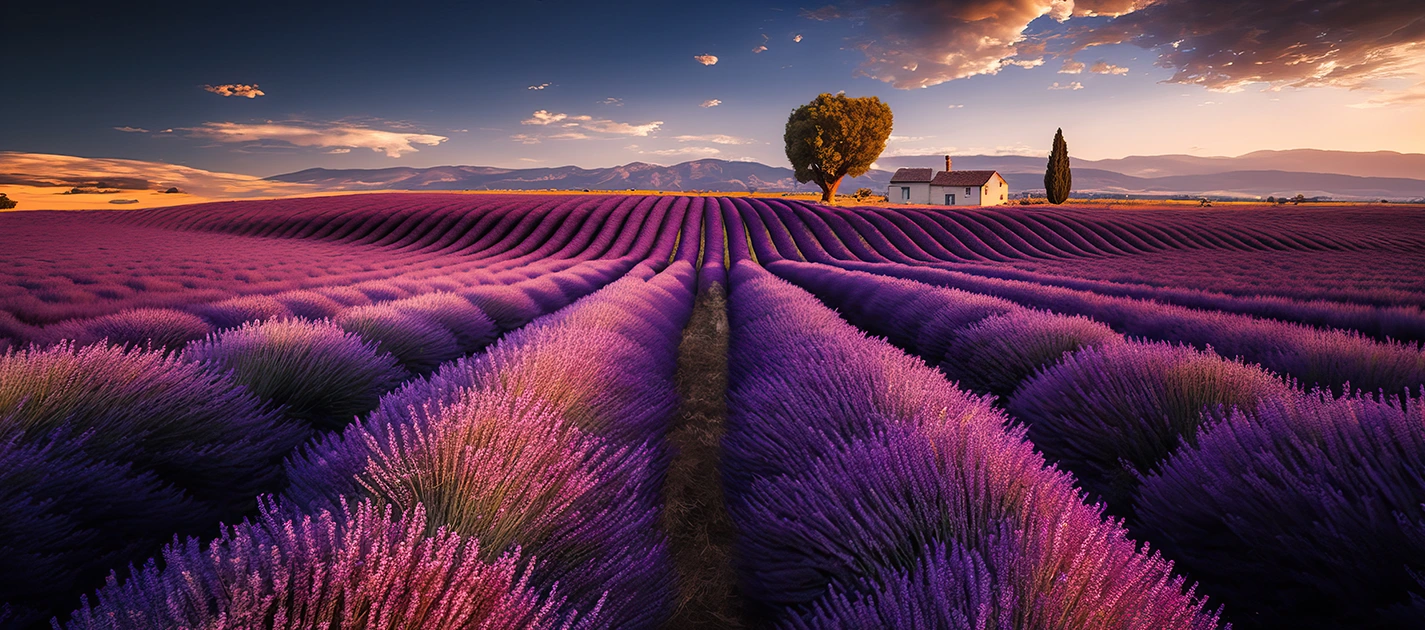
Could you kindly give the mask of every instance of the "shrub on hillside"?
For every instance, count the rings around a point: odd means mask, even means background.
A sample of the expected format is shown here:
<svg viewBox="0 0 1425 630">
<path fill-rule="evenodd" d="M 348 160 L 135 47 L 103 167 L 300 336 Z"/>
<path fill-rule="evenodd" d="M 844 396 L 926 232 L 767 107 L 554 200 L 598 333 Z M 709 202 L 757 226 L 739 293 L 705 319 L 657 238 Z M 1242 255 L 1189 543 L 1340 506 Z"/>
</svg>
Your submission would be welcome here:
<svg viewBox="0 0 1425 630">
<path fill-rule="evenodd" d="M 212 327 L 201 318 L 186 312 L 170 309 L 141 308 L 127 310 L 93 319 L 81 324 L 83 331 L 75 335 L 76 343 L 85 345 L 103 340 L 111 344 L 170 350 L 180 349 L 190 341 L 201 338 L 212 331 Z"/>
<path fill-rule="evenodd" d="M 939 367 L 952 380 L 959 381 L 962 387 L 1006 397 L 1040 368 L 1055 364 L 1067 353 L 1086 347 L 1099 347 L 1122 342 L 1123 338 L 1105 325 L 1080 316 L 1070 317 L 1042 311 L 1024 309 L 987 318 L 958 332 Z"/>
<path fill-rule="evenodd" d="M 181 491 L 160 481 L 153 473 L 134 473 L 131 465 L 96 459 L 86 452 L 84 436 L 26 440 L 14 434 L 0 444 L 0 534 L 0 610 L 9 605 L 11 617 L 6 622 L 16 627 L 28 627 L 69 611 L 81 593 L 99 586 L 109 570 L 145 559 L 176 532 L 196 532 L 214 517 L 212 511 L 190 501 Z M 13 424 L 14 418 L 4 418 L 0 423 Z"/>
<path fill-rule="evenodd" d="M 207 339 L 190 344 L 184 351 L 182 358 L 211 366 L 220 372 L 230 372 L 233 379 L 264 399 L 283 406 L 289 416 L 305 421 L 318 430 L 335 430 L 375 407 L 381 394 L 394 388 L 408 376 L 392 355 L 378 352 L 375 344 L 326 321 L 313 322 L 296 319 L 262 322 L 250 322 L 238 328 L 211 335 Z"/>
<path fill-rule="evenodd" d="M 376 344 L 381 352 L 390 353 L 407 369 L 418 374 L 429 373 L 442 363 L 456 359 L 462 355 L 457 339 L 442 325 L 423 313 L 401 310 L 384 303 L 368 306 L 352 307 L 343 312 L 335 321 L 342 328 Z"/>
<path fill-rule="evenodd" d="M 1405 404 L 1360 398 L 1335 399 L 1306 396 L 1269 400 L 1205 429 L 1194 446 L 1182 449 L 1142 483 L 1137 514 L 1146 536 L 1228 602 L 1229 610 L 1254 611 L 1255 616 L 1241 616 L 1243 627 L 1415 627 L 1425 612 L 1425 440 L 1425 408 L 1416 400 Z"/>
<path fill-rule="evenodd" d="M 1029 436 L 1037 448 L 1075 474 L 1089 493 L 1106 498 L 1113 509 L 1126 512 L 1139 476 L 1153 469 L 1185 440 L 1191 443 L 1209 411 L 1236 406 L 1254 406 L 1264 398 L 1289 394 L 1288 385 L 1259 368 L 1184 347 L 1158 343 L 1126 343 L 1077 351 L 1020 386 L 1008 403 L 1010 415 L 1028 424 Z"/>
<path fill-rule="evenodd" d="M 387 303 L 390 307 L 399 311 L 422 315 L 444 326 L 456 339 L 462 352 L 467 354 L 483 348 L 496 338 L 499 332 L 494 321 L 482 311 L 467 300 L 453 293 L 441 292 L 434 292 Z"/>
<path fill-rule="evenodd" d="M 188 310 L 202 317 L 219 329 L 233 328 L 250 321 L 262 321 L 290 316 L 293 314 L 283 304 L 271 296 L 263 295 L 248 295 L 209 304 L 192 305 Z"/>
<path fill-rule="evenodd" d="M 492 551 L 474 539 L 429 526 L 424 510 L 418 507 L 397 517 L 364 503 L 335 513 L 323 511 L 313 516 L 294 517 L 267 503 L 257 519 L 226 529 L 206 547 L 194 538 L 165 548 L 162 568 L 152 563 L 124 582 L 113 581 L 77 610 L 67 628 L 102 630 L 146 630 L 152 628 L 270 628 L 278 630 L 338 627 L 355 629 L 426 628 L 440 630 L 464 628 L 573 628 L 574 615 L 560 616 L 552 611 L 562 602 L 557 591 L 551 598 L 534 590 L 526 582 L 529 560 L 518 552 Z M 578 621 L 591 622 L 598 612 L 592 612 Z"/>
<path fill-rule="evenodd" d="M 307 435 L 305 428 L 281 420 L 279 415 L 229 377 L 160 353 L 95 344 L 78 350 L 72 344 L 64 343 L 47 349 L 31 348 L 0 357 L 0 417 L 8 418 L 0 426 L 0 439 L 65 439 L 84 436 L 84 451 L 94 458 L 117 463 L 132 462 L 136 472 L 152 471 L 163 480 L 190 491 L 195 498 L 224 507 L 247 506 L 256 494 L 276 482 L 281 472 L 275 464 Z"/>
</svg>

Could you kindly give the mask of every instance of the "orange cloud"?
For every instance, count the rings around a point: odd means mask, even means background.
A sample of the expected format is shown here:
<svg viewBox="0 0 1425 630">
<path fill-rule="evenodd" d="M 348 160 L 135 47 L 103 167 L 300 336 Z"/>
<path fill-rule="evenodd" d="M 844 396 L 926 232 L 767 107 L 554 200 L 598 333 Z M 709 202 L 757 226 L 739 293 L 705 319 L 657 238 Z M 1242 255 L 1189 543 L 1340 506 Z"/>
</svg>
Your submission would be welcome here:
<svg viewBox="0 0 1425 630">
<path fill-rule="evenodd" d="M 265 95 L 265 92 L 259 89 L 257 84 L 222 84 L 218 85 L 205 85 L 204 90 L 227 97 L 237 96 L 239 97 L 254 98 Z"/>
<path fill-rule="evenodd" d="M 240 143 L 274 141 L 301 147 L 344 148 L 367 148 L 394 158 L 417 151 L 414 145 L 434 146 L 446 141 L 448 137 L 430 134 L 390 131 L 340 124 L 280 123 L 258 123 L 210 122 L 194 128 L 184 128 L 190 135 L 226 143 Z"/>
<path fill-rule="evenodd" d="M 718 61 L 718 57 L 708 54 L 694 56 L 695 61 L 702 64 L 702 65 L 709 66 L 715 65 Z"/>
</svg>

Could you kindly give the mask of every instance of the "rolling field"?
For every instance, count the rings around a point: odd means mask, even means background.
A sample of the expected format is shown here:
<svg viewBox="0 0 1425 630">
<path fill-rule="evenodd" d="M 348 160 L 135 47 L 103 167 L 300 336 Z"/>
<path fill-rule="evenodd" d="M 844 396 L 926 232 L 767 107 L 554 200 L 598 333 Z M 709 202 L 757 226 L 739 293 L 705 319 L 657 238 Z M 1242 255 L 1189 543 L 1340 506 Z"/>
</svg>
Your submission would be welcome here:
<svg viewBox="0 0 1425 630">
<path fill-rule="evenodd" d="M 1425 210 L 1384 206 L 1202 209 L 836 207 L 758 196 L 406 194 L 226 202 L 130 211 L 13 212 L 0 217 L 0 628 L 1202 628 L 1419 628 L 1425 623 Z"/>
</svg>

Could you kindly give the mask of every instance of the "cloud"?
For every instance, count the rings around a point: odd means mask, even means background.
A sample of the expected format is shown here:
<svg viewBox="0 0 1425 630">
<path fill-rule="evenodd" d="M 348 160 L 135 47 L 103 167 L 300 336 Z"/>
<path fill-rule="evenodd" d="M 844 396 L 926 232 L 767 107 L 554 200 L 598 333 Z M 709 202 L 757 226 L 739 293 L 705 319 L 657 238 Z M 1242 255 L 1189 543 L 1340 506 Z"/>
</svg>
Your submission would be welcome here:
<svg viewBox="0 0 1425 630">
<path fill-rule="evenodd" d="M 351 148 L 340 147 L 338 148 L 334 148 L 326 152 L 328 154 L 347 154 L 351 152 Z"/>
<path fill-rule="evenodd" d="M 1059 82 L 1055 82 L 1046 89 L 1053 90 L 1072 90 L 1077 91 L 1085 88 L 1079 81 L 1075 81 L 1065 84 L 1060 84 Z"/>
<path fill-rule="evenodd" d="M 1058 73 L 1063 74 L 1080 74 L 1087 68 L 1085 63 L 1076 61 L 1072 59 L 1065 59 Z"/>
<path fill-rule="evenodd" d="M 887 142 L 890 143 L 916 142 L 934 138 L 934 136 L 898 136 L 893 134 L 888 137 Z"/>
<path fill-rule="evenodd" d="M 609 97 L 599 101 L 599 105 L 600 104 L 608 105 L 618 107 L 624 105 L 622 99 L 617 98 L 613 97 Z"/>
<path fill-rule="evenodd" d="M 707 135 L 684 135 L 676 136 L 672 139 L 682 142 L 706 142 L 715 144 L 730 145 L 740 145 L 755 144 L 754 140 L 721 134 L 711 134 Z"/>
<path fill-rule="evenodd" d="M 954 155 L 960 153 L 958 147 L 948 146 L 941 146 L 939 147 L 889 147 L 881 153 L 880 157 L 926 156 Z"/>
<path fill-rule="evenodd" d="M 541 142 L 539 137 L 529 134 L 514 134 L 510 136 L 511 140 L 525 144 L 540 144 Z"/>
<path fill-rule="evenodd" d="M 803 36 L 800 34 L 798 34 L 793 37 L 793 40 L 795 43 L 799 43 L 803 40 Z"/>
<path fill-rule="evenodd" d="M 117 127 L 113 127 L 113 129 L 121 132 L 130 133 L 148 133 L 148 129 L 126 126 L 121 126 Z"/>
<path fill-rule="evenodd" d="M 219 85 L 205 85 L 204 90 L 226 97 L 238 96 L 239 97 L 254 98 L 265 95 L 265 92 L 259 89 L 257 84 L 221 84 Z"/>
<path fill-rule="evenodd" d="M 708 54 L 694 56 L 693 58 L 699 63 L 706 66 L 710 66 L 715 65 L 718 61 L 718 57 Z"/>
<path fill-rule="evenodd" d="M 543 90 L 551 86 L 549 82 L 536 85 L 531 85 L 527 87 L 527 90 Z"/>
<path fill-rule="evenodd" d="M 721 154 L 721 150 L 713 147 L 706 147 L 691 146 L 659 150 L 645 151 L 639 151 L 639 153 L 651 155 L 666 156 L 678 156 L 682 157 L 699 156 L 706 157 Z"/>
<path fill-rule="evenodd" d="M 962 108 L 965 106 L 962 104 L 952 104 L 947 106 L 948 109 L 957 109 Z"/>
<path fill-rule="evenodd" d="M 564 120 L 568 115 L 560 113 L 558 114 L 551 113 L 546 110 L 538 110 L 533 113 L 531 118 L 520 121 L 524 125 L 547 125 Z"/>
<path fill-rule="evenodd" d="M 1116 75 L 1120 75 L 1127 74 L 1130 70 L 1129 68 L 1110 64 L 1103 61 L 1098 61 L 1090 68 L 1090 72 L 1097 74 Z"/>
<path fill-rule="evenodd" d="M 183 128 L 192 136 L 227 143 L 257 143 L 264 146 L 274 143 L 284 146 L 334 148 L 364 148 L 383 153 L 389 157 L 397 158 L 407 153 L 417 152 L 415 145 L 435 146 L 449 139 L 445 136 L 399 131 L 391 131 L 338 123 L 274 122 L 256 123 L 210 122 L 197 127 Z"/>
<path fill-rule="evenodd" d="M 161 195 L 157 192 L 174 186 L 185 192 L 184 204 L 212 198 L 226 198 L 294 195 L 318 191 L 314 186 L 265 180 L 254 176 L 207 171 L 171 164 L 122 159 L 80 157 L 0 151 L 0 173 L 4 173 L 15 185 L 9 186 L 11 197 L 21 199 L 22 208 L 66 209 L 72 207 L 63 204 L 94 204 L 96 195 L 61 196 L 53 194 L 58 190 L 103 181 L 111 183 L 124 182 L 142 183 L 153 194 L 133 195 L 141 200 L 140 207 L 175 204 L 174 197 Z M 29 202 L 15 193 L 21 186 L 33 186 Z"/>
<path fill-rule="evenodd" d="M 907 90 L 983 74 L 995 74 L 1008 65 L 1049 54 L 1067 58 L 1093 45 L 1130 44 L 1154 52 L 1156 65 L 1174 71 L 1168 82 L 1197 85 L 1220 91 L 1231 91 L 1256 82 L 1279 87 L 1334 86 L 1348 88 L 1372 88 L 1383 78 L 1425 75 L 1418 63 L 1425 51 L 1425 20 L 1418 0 L 1374 0 L 1367 5 L 1346 2 L 1304 3 L 1297 0 L 961 0 L 892 0 L 880 3 L 851 2 L 803 12 L 803 17 L 816 20 L 847 19 L 860 29 L 850 44 L 866 55 L 859 73 Z M 1066 62 L 1065 68 L 1071 75 L 1078 62 Z"/>
<path fill-rule="evenodd" d="M 1361 102 L 1351 104 L 1347 107 L 1361 109 L 1381 108 L 1396 106 L 1425 105 L 1425 82 L 1421 82 L 1403 91 L 1386 92 Z"/>
<path fill-rule="evenodd" d="M 755 54 L 763 52 L 769 49 L 764 45 L 760 45 L 751 50 Z"/>
<path fill-rule="evenodd" d="M 563 129 L 580 129 L 584 131 L 615 136 L 647 136 L 660 128 L 664 121 L 657 121 L 641 124 L 634 124 L 619 122 L 607 119 L 597 119 L 588 115 L 572 115 L 541 110 L 537 110 L 527 119 L 520 122 L 524 125 L 546 126 L 556 123 Z M 585 139 L 593 137 L 573 130 L 559 134 L 544 136 L 550 139 Z M 511 138 L 530 144 L 537 143 L 540 136 L 517 134 Z"/>
<path fill-rule="evenodd" d="M 1251 3 L 1232 0 L 1158 0 L 1137 5 L 1099 26 L 1074 35 L 1074 49 L 1126 42 L 1157 53 L 1157 65 L 1176 71 L 1169 82 L 1198 85 L 1226 92 L 1257 82 L 1279 87 L 1333 86 L 1351 88 L 1364 87 L 1376 80 L 1400 75 L 1417 63 L 1425 48 L 1425 20 L 1418 0 L 1377 0 L 1366 5 L 1344 2 L 1302 4 L 1288 0 L 1259 0 Z"/>
<path fill-rule="evenodd" d="M 1042 63 L 1041 46 L 1022 45 L 1026 38 L 1025 31 L 1031 22 L 1046 14 L 1060 21 L 1067 19 L 1074 5 L 1072 0 L 966 0 L 951 2 L 936 0 L 898 0 L 885 4 L 876 4 L 850 11 L 818 9 L 813 19 L 852 19 L 865 24 L 865 33 L 852 40 L 852 46 L 862 51 L 866 58 L 858 73 L 904 89 L 929 87 L 952 80 L 985 74 L 995 74 L 1009 65 L 1032 67 Z"/>
<path fill-rule="evenodd" d="M 723 102 L 718 99 L 710 99 L 701 103 L 699 107 L 706 108 L 710 108 L 719 106 Z"/>
</svg>

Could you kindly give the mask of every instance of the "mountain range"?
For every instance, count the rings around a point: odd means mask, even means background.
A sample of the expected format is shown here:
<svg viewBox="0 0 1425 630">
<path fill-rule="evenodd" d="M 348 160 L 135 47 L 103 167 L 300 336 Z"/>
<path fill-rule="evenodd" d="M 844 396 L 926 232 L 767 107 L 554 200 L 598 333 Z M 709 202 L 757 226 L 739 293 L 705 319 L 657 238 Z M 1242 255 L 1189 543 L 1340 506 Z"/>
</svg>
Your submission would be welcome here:
<svg viewBox="0 0 1425 630">
<path fill-rule="evenodd" d="M 1234 157 L 1201 157 L 1185 155 L 1133 156 L 1117 159 L 1072 161 L 1075 194 L 1145 197 L 1205 196 L 1223 198 L 1262 198 L 1275 195 L 1295 195 L 1346 200 L 1415 200 L 1425 198 L 1425 154 L 1304 150 L 1260 151 Z M 311 169 L 269 177 L 269 181 L 310 185 L 328 190 L 528 190 L 551 189 L 703 191 L 718 192 L 765 191 L 816 191 L 815 185 L 797 183 L 790 168 L 745 161 L 703 159 L 667 166 L 638 162 L 613 167 L 588 169 L 574 166 L 514 169 L 480 166 L 397 167 L 381 169 Z M 1036 156 L 954 156 L 953 167 L 958 170 L 999 170 L 1014 192 L 1041 190 L 1045 159 Z M 839 191 L 847 194 L 863 186 L 884 193 L 895 168 L 916 166 L 943 169 L 943 155 L 882 157 L 865 176 L 844 180 Z"/>
</svg>

